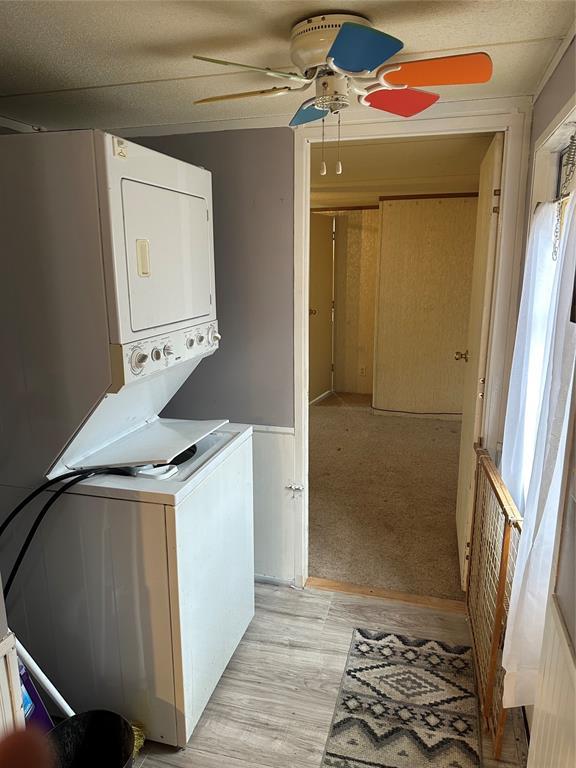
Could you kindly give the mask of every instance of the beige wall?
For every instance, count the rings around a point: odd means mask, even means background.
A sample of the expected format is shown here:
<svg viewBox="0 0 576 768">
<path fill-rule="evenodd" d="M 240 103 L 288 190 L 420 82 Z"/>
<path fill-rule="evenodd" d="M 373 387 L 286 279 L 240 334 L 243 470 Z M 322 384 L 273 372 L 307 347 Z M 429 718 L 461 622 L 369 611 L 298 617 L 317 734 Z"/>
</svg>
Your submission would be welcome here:
<svg viewBox="0 0 576 768">
<path fill-rule="evenodd" d="M 379 205 L 379 196 L 423 195 L 457 193 L 477 193 L 480 163 L 492 139 L 491 135 L 477 134 L 445 137 L 416 137 L 345 142 L 340 149 L 345 173 L 335 176 L 335 148 L 331 145 L 325 150 L 328 173 L 323 177 L 319 175 L 321 146 L 312 147 L 311 166 L 312 207 L 331 208 Z M 339 210 L 336 224 L 335 327 L 334 390 L 371 394 L 373 387 L 374 340 L 377 268 L 379 257 L 379 214 L 377 210 Z M 465 351 L 466 333 L 459 339 L 459 330 L 467 321 L 467 298 L 463 301 L 462 296 L 469 296 L 469 273 L 457 275 L 453 268 L 447 279 L 455 293 L 450 305 L 454 313 L 446 312 L 448 329 L 445 342 L 451 346 L 451 360 L 442 371 L 435 371 L 442 378 L 446 374 L 445 391 L 453 393 L 436 399 L 434 407 L 451 412 L 461 412 L 459 400 L 465 363 L 456 364 L 453 353 L 461 346 Z M 410 264 L 420 244 L 425 242 L 429 231 L 415 229 L 411 220 L 406 226 L 406 232 L 418 233 L 411 239 L 410 256 L 396 261 L 395 265 Z M 425 257 L 430 259 L 430 275 L 438 275 L 451 256 L 451 248 L 438 245 L 438 252 Z M 407 349 L 415 342 L 406 335 L 411 323 L 401 323 L 395 315 L 391 320 L 397 346 Z M 417 296 L 418 265 L 411 265 L 417 271 L 409 277 L 407 289 L 412 297 Z M 464 225 L 471 243 L 469 255 L 472 259 L 475 223 L 464 219 Z M 417 410 L 424 411 L 431 406 L 429 399 L 418 396 Z M 390 201 L 392 205 L 410 205 L 412 201 Z M 388 339 L 380 354 L 390 354 Z M 457 264 L 471 270 L 465 259 Z M 462 204 L 464 208 L 476 205 L 475 201 Z M 453 314 L 459 312 L 459 318 L 455 325 Z M 388 364 L 383 356 L 382 369 Z M 446 238 L 450 240 L 448 224 Z M 439 380 L 434 387 L 439 391 Z"/>
<path fill-rule="evenodd" d="M 322 149 L 319 145 L 313 145 L 311 152 L 311 199 L 313 208 L 344 205 L 378 205 L 379 196 L 477 191 L 478 187 L 480 163 L 491 141 L 489 134 L 441 137 L 417 137 L 343 142 L 341 149 L 343 172 L 342 176 L 335 175 L 336 149 L 332 143 L 325 150 L 327 173 L 324 177 L 319 174 Z"/>
<path fill-rule="evenodd" d="M 365 210 L 348 212 L 336 217 L 335 282 L 335 358 L 334 387 L 337 392 L 372 393 L 376 276 L 379 248 L 379 210 Z"/>
<path fill-rule="evenodd" d="M 402 412 L 452 414 L 462 412 L 462 395 L 466 362 L 454 360 L 454 352 L 466 350 L 475 236 L 477 199 L 473 197 L 385 201 L 381 205 L 381 250 L 376 331 L 376 353 L 373 403 L 375 408 Z"/>
</svg>

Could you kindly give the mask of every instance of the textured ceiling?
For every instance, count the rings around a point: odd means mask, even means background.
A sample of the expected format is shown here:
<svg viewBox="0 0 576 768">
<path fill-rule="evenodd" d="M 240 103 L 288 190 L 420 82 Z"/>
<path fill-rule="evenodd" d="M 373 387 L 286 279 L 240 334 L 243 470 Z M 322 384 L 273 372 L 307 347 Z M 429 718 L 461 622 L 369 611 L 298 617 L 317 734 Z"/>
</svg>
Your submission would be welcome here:
<svg viewBox="0 0 576 768">
<path fill-rule="evenodd" d="M 375 26 L 406 41 L 403 56 L 408 58 L 481 49 L 491 54 L 496 68 L 492 82 L 478 86 L 439 88 L 443 101 L 531 94 L 574 20 L 575 3 L 570 0 L 381 0 L 377 2 L 309 0 L 204 0 L 193 2 L 130 1 L 18 2 L 4 1 L 0 3 L 0 115 L 53 128 L 76 127 L 126 127 L 182 123 L 273 115 L 292 115 L 303 97 L 301 93 L 272 99 L 249 99 L 209 105 L 192 105 L 193 99 L 229 92 L 269 87 L 279 82 L 258 74 L 229 70 L 191 59 L 193 52 L 274 68 L 293 68 L 289 58 L 289 32 L 294 21 L 326 10 L 347 10 L 366 14 Z"/>
</svg>

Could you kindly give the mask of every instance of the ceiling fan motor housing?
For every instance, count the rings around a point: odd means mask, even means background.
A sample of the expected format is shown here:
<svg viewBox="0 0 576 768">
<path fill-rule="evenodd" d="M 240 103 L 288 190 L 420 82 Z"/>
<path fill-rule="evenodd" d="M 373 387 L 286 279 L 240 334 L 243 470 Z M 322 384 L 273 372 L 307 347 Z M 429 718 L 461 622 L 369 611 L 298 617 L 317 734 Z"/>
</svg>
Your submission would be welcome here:
<svg viewBox="0 0 576 768">
<path fill-rule="evenodd" d="M 327 109 L 332 113 L 349 106 L 348 85 L 347 78 L 342 75 L 332 72 L 319 74 L 315 81 L 316 92 L 315 99 L 315 104 L 318 109 Z"/>
<path fill-rule="evenodd" d="M 305 76 L 313 76 L 317 68 L 326 66 L 327 55 L 342 25 L 346 22 L 350 22 L 366 26 L 372 26 L 369 20 L 362 16 L 353 14 L 327 14 L 319 16 L 314 16 L 299 22 L 292 28 L 291 37 L 290 55 L 293 62 Z"/>
</svg>

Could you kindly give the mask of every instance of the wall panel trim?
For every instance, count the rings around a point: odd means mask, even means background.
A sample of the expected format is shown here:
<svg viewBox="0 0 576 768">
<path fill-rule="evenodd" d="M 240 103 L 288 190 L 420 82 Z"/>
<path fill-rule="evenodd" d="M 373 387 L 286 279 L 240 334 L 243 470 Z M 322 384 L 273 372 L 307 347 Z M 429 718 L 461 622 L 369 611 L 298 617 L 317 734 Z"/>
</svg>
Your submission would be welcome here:
<svg viewBox="0 0 576 768">
<path fill-rule="evenodd" d="M 478 191 L 472 191 L 470 192 L 439 193 L 407 195 L 385 196 L 379 196 L 379 201 L 408 200 L 430 199 L 443 198 L 478 198 Z"/>
</svg>

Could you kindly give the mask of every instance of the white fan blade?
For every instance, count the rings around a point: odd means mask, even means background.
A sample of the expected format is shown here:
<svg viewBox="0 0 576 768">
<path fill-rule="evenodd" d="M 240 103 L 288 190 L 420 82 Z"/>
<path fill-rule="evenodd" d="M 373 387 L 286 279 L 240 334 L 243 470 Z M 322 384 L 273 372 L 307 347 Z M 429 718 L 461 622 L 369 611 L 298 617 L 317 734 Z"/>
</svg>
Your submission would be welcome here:
<svg viewBox="0 0 576 768">
<path fill-rule="evenodd" d="M 251 65 L 234 62 L 212 58 L 198 55 L 194 55 L 193 58 L 203 61 L 220 65 L 227 66 L 237 67 L 259 72 L 261 72 L 269 76 L 283 79 L 287 79 L 298 82 L 311 82 L 308 78 L 296 73 L 289 73 Z"/>
<path fill-rule="evenodd" d="M 194 101 L 195 104 L 211 103 L 215 102 L 253 97 L 258 97 L 262 96 L 267 97 L 271 97 L 283 95 L 295 90 L 301 90 L 299 89 L 292 89 L 287 86 L 282 87 L 276 87 L 269 89 L 249 91 L 210 97 L 205 98 Z"/>
</svg>

